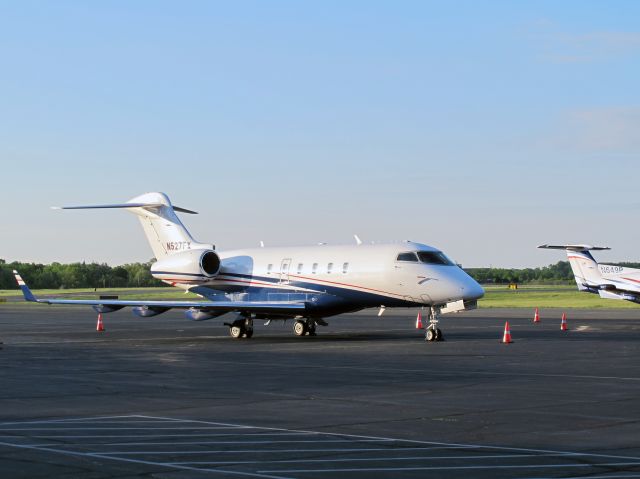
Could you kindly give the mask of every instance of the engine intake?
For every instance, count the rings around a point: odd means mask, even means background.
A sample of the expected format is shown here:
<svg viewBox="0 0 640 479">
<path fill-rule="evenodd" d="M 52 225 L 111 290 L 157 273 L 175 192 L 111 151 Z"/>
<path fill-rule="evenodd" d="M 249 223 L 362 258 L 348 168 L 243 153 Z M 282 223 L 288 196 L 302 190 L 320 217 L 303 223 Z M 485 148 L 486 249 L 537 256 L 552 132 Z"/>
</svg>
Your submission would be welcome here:
<svg viewBox="0 0 640 479">
<path fill-rule="evenodd" d="M 217 253 L 213 250 L 205 250 L 199 249 L 179 252 L 158 261 L 151 266 L 151 273 L 155 278 L 166 281 L 178 282 L 182 280 L 200 280 L 214 277 L 220 272 L 221 261 Z"/>
</svg>

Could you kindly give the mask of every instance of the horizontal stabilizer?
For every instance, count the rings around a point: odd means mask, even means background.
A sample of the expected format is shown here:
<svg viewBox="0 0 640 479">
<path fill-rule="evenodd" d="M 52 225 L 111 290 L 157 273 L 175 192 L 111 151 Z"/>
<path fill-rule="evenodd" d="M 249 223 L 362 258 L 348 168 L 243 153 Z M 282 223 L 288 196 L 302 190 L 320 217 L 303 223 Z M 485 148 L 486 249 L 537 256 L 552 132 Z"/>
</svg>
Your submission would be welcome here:
<svg viewBox="0 0 640 479">
<path fill-rule="evenodd" d="M 156 208 L 169 205 L 161 203 L 123 203 L 119 204 L 90 205 L 74 206 L 67 206 L 59 207 L 55 206 L 51 209 L 67 210 L 88 209 L 108 209 L 131 208 Z M 191 214 L 197 214 L 197 212 L 176 206 L 172 205 L 171 206 L 174 211 Z"/>
<path fill-rule="evenodd" d="M 573 251 L 579 252 L 580 251 L 586 251 L 595 250 L 593 251 L 602 250 L 609 250 L 612 248 L 608 247 L 595 246 L 584 244 L 577 244 L 557 245 L 553 245 L 545 244 L 538 246 L 538 248 L 549 249 L 555 249 Z"/>
</svg>

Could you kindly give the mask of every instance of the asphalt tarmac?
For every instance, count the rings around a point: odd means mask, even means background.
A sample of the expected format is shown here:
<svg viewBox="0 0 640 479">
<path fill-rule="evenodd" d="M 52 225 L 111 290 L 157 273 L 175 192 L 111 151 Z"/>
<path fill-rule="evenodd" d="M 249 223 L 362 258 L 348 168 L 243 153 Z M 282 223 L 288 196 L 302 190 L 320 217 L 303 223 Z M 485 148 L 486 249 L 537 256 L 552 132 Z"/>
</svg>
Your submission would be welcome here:
<svg viewBox="0 0 640 479">
<path fill-rule="evenodd" d="M 138 318 L 125 311 L 104 315 L 105 333 L 95 332 L 96 317 L 91 309 L 0 304 L 0 477 L 157 478 L 213 477 L 322 478 L 444 477 L 449 478 L 640 478 L 640 307 L 636 310 L 567 311 L 570 331 L 560 331 L 560 310 L 541 310 L 541 324 L 532 324 L 532 310 L 487 309 L 443 317 L 441 325 L 446 341 L 428 344 L 414 327 L 415 311 L 390 309 L 379 319 L 374 310 L 329 319 L 330 327 L 319 327 L 318 336 L 298 338 L 292 334 L 292 322 L 257 326 L 253 339 L 232 340 L 219 319 L 194 324 L 175 311 L 151 318 Z M 500 344 L 505 320 L 510 321 L 513 344 Z"/>
</svg>

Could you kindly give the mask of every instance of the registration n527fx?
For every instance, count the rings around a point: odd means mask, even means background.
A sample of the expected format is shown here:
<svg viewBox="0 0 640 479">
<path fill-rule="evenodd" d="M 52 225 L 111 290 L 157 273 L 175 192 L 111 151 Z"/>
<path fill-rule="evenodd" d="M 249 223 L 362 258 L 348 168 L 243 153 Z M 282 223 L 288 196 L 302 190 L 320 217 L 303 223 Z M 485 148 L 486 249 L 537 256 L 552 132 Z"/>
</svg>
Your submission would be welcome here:
<svg viewBox="0 0 640 479">
<path fill-rule="evenodd" d="M 484 292 L 481 286 L 437 248 L 409 241 L 391 244 L 320 245 L 296 247 L 267 247 L 219 251 L 211 244 L 200 243 L 193 239 L 175 212 L 196 213 L 173 205 L 166 194 L 156 192 L 144 194 L 120 204 L 63 207 L 59 209 L 121 208 L 137 215 L 157 261 L 151 267 L 151 274 L 159 280 L 199 295 L 202 301 L 145 301 L 109 299 L 81 300 L 36 298 L 19 275 L 15 273 L 26 300 L 49 304 L 90 305 L 99 313 L 109 313 L 131 306 L 136 315 L 145 317 L 158 315 L 172 309 L 182 309 L 189 320 L 205 320 L 219 317 L 226 313 L 235 313 L 236 317 L 227 324 L 232 338 L 251 338 L 254 332 L 254 320 L 294 320 L 294 333 L 299 336 L 315 335 L 318 325 L 326 326 L 326 317 L 373 307 L 381 308 L 379 314 L 389 307 L 411 307 L 428 309 L 430 323 L 424 338 L 430 341 L 442 339 L 442 333 L 437 326 L 439 314 L 474 309 Z"/>
</svg>

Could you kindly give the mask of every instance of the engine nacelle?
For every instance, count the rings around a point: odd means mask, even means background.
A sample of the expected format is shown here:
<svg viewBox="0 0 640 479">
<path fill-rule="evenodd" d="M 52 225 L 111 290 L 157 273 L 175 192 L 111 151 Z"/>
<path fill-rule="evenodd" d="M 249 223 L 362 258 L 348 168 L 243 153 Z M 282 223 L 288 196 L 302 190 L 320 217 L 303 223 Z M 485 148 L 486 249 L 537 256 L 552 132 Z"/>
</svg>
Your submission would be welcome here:
<svg viewBox="0 0 640 479">
<path fill-rule="evenodd" d="M 211 319 L 225 314 L 225 312 L 202 311 L 202 310 L 195 308 L 188 308 L 184 313 L 186 318 L 193 321 L 201 321 Z"/>
<path fill-rule="evenodd" d="M 198 249 L 194 250 L 188 250 L 173 254 L 154 263 L 151 267 L 151 274 L 158 279 L 170 282 L 193 281 L 210 279 L 218 274 L 221 266 L 221 261 L 218 255 L 214 250 L 206 249 Z"/>
<path fill-rule="evenodd" d="M 139 306 L 132 308 L 134 314 L 140 317 L 149 317 L 158 315 L 163 313 L 167 311 L 172 308 L 160 307 Z"/>
</svg>

